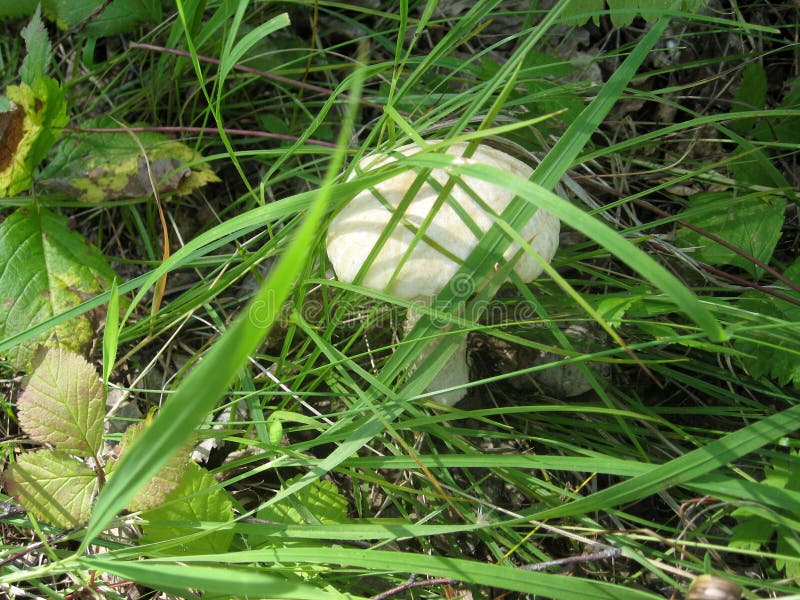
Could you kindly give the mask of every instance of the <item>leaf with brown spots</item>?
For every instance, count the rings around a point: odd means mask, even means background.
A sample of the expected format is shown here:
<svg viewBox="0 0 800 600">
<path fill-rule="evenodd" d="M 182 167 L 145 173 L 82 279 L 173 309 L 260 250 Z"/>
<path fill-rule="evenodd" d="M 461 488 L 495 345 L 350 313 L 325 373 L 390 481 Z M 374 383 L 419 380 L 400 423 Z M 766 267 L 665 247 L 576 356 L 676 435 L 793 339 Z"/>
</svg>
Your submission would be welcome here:
<svg viewBox="0 0 800 600">
<path fill-rule="evenodd" d="M 7 93 L 9 110 L 0 112 L 0 197 L 15 195 L 32 187 L 34 171 L 42 161 L 67 123 L 66 107 L 63 91 L 56 81 L 47 77 L 39 77 L 31 85 L 8 86 Z"/>
<path fill-rule="evenodd" d="M 109 119 L 95 119 L 83 123 L 84 128 L 104 130 L 79 132 L 65 137 L 51 162 L 42 173 L 42 185 L 63 192 L 82 201 L 95 203 L 112 200 L 149 198 L 156 190 L 161 197 L 172 195 L 185 195 L 210 182 L 220 181 L 210 166 L 197 151 L 160 133 L 147 131 L 126 131 Z"/>
</svg>

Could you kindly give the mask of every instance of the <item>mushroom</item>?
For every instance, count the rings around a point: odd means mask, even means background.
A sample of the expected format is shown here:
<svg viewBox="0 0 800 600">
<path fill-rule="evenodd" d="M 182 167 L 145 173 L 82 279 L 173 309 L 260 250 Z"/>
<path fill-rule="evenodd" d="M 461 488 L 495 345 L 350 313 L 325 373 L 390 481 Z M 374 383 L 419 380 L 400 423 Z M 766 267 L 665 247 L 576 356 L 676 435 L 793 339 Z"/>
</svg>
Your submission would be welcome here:
<svg viewBox="0 0 800 600">
<path fill-rule="evenodd" d="M 448 283 L 479 240 L 473 232 L 475 226 L 485 234 L 494 222 L 487 209 L 499 215 L 516 195 L 502 187 L 468 176 L 460 178 L 470 191 L 456 183 L 448 200 L 441 205 L 413 249 L 409 250 L 416 233 L 433 209 L 441 189 L 449 179 L 447 169 L 431 169 L 427 180 L 409 203 L 403 217 L 388 237 L 358 283 L 367 288 L 412 302 L 403 328 L 408 334 L 422 314 L 412 307 L 416 302 L 427 306 Z M 415 171 L 405 171 L 357 194 L 331 221 L 327 234 L 327 253 L 338 280 L 353 283 L 398 206 L 417 177 Z M 465 335 L 459 347 L 429 385 L 426 391 L 446 390 L 432 397 L 442 404 L 453 405 L 464 398 L 469 377 L 466 355 L 467 346 Z M 558 246 L 559 220 L 553 215 L 540 208 L 519 233 L 546 262 L 551 260 Z M 534 169 L 502 151 L 481 144 L 469 159 L 462 157 L 467 147 L 466 143 L 453 143 L 445 152 L 469 163 L 489 165 L 528 179 Z M 513 268 L 524 282 L 530 282 L 540 275 L 543 269 L 539 261 L 527 254 L 523 254 Z M 393 158 L 382 153 L 360 160 L 358 171 L 363 172 L 394 162 Z M 418 365 L 437 348 L 439 341 L 432 341 L 417 360 Z M 411 155 L 421 150 L 415 143 L 397 149 L 398 154 Z M 519 250 L 518 244 L 512 244 L 503 255 L 509 261 Z M 450 205 L 455 202 L 472 222 L 468 225 Z M 453 281 L 452 285 L 471 284 Z M 476 202 L 472 194 L 484 203 Z"/>
</svg>

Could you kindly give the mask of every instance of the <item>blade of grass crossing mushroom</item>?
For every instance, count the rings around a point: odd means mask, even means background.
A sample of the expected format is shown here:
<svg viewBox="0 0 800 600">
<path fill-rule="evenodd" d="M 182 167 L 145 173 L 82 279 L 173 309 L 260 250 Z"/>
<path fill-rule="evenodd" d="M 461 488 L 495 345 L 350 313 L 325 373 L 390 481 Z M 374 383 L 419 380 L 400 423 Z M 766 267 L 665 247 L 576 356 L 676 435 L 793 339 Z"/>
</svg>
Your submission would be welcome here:
<svg viewBox="0 0 800 600">
<path fill-rule="evenodd" d="M 716 341 L 726 337 L 717 321 L 696 296 L 662 266 L 648 255 L 604 223 L 588 215 L 578 208 L 555 194 L 535 184 L 486 165 L 453 165 L 452 169 L 458 173 L 502 185 L 513 191 L 521 198 L 558 216 L 560 220 L 591 238 L 649 280 L 660 289 L 679 307 L 710 337 Z"/>
<path fill-rule="evenodd" d="M 350 78 L 351 90 L 349 108 L 338 139 L 337 150 L 333 155 L 326 176 L 293 240 L 271 274 L 245 309 L 181 383 L 150 425 L 122 457 L 109 481 L 97 498 L 80 551 L 84 550 L 126 504 L 141 486 L 145 484 L 172 455 L 217 402 L 270 330 L 293 286 L 295 280 L 309 257 L 316 231 L 329 203 L 334 181 L 341 170 L 363 80 L 363 72 L 359 67 Z"/>
</svg>

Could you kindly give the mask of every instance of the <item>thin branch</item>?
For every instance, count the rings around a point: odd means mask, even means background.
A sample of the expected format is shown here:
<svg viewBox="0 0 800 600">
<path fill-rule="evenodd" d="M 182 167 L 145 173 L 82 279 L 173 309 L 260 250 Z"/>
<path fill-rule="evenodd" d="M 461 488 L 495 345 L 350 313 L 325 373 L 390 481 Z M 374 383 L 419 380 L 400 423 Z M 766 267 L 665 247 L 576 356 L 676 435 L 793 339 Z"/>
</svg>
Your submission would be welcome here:
<svg viewBox="0 0 800 600">
<path fill-rule="evenodd" d="M 554 567 L 560 567 L 573 564 L 580 564 L 617 557 L 621 554 L 621 550 L 616 548 L 610 548 L 608 549 L 583 555 L 567 557 L 560 559 L 524 565 L 521 568 L 528 571 L 542 571 Z"/>
<path fill-rule="evenodd" d="M 657 207 L 645 200 L 637 199 L 633 201 L 636 205 L 640 206 L 665 218 L 672 218 L 677 223 L 722 246 L 761 268 L 793 290 L 800 293 L 800 286 L 766 263 L 748 253 L 718 236 L 706 230 L 684 220 L 679 218 L 675 218 L 672 214 Z M 755 283 L 748 283 L 748 286 L 758 290 Z M 794 301 L 792 302 L 798 305 L 798 302 Z"/>
<path fill-rule="evenodd" d="M 428 579 L 417 581 L 416 576 L 412 576 L 407 582 L 399 586 L 392 588 L 381 593 L 370 597 L 370 600 L 383 600 L 403 593 L 411 589 L 416 588 L 441 585 L 452 585 L 458 583 L 458 580 L 447 578 L 442 578 Z"/>
</svg>

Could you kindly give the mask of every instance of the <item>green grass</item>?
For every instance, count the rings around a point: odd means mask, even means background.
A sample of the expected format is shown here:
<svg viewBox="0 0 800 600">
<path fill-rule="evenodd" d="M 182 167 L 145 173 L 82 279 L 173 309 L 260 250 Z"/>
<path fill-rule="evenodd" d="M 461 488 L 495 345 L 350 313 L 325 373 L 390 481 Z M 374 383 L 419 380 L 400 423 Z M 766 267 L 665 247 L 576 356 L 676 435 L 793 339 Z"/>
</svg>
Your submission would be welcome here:
<svg viewBox="0 0 800 600">
<path fill-rule="evenodd" d="M 477 598 L 662 598 L 682 596 L 696 575 L 714 573 L 743 586 L 747 598 L 793 596 L 800 573 L 798 410 L 800 293 L 795 259 L 799 81 L 793 48 L 798 8 L 791 3 L 670 14 L 620 29 L 561 23 L 562 0 L 548 11 L 494 0 L 456 8 L 444 3 L 179 2 L 158 22 L 95 41 L 82 27 L 50 34 L 64 58 L 48 73 L 66 86 L 71 129 L 96 116 L 110 116 L 123 124 L 185 128 L 171 134 L 201 152 L 222 179 L 185 197 L 160 198 L 172 254 L 163 259 L 164 229 L 152 197 L 82 205 L 37 181 L 34 193 L 0 200 L 4 216 L 17 206 L 44 205 L 72 218 L 71 225 L 103 250 L 120 276 L 115 288 L 0 342 L 0 354 L 70 318 L 118 302 L 121 315 L 99 325 L 93 357 L 111 388 L 128 394 L 155 420 L 112 472 L 85 527 L 62 533 L 17 511 L 2 517 L 0 586 L 52 598 L 94 586 L 103 597 L 121 598 L 130 584 L 179 597 L 320 598 L 329 596 L 443 598 L 468 589 Z M 459 268 L 478 292 L 466 298 L 450 285 L 404 339 L 401 321 L 410 301 L 334 279 L 324 248 L 326 224 L 352 196 L 405 169 L 441 169 L 505 186 L 518 195 Z M 234 521 L 181 523 L 196 537 L 232 530 L 235 540 L 226 553 L 175 555 L 181 539 L 145 545 L 116 527 L 135 525 L 138 517 L 122 512 L 127 500 L 194 431 L 225 443 L 208 467 L 235 502 Z M 359 157 L 416 140 L 490 141 L 538 166 L 529 182 L 484 166 L 455 163 L 432 148 L 377 171 L 353 173 Z M 541 207 L 559 216 L 565 234 L 551 269 L 529 285 L 495 264 L 525 222 Z M 769 248 L 758 230 L 758 212 L 701 219 L 687 208 L 707 191 L 788 207 L 778 242 Z M 451 408 L 435 404 L 425 388 L 469 331 L 472 379 L 467 400 Z M 331 481 L 347 503 L 348 519 L 333 523 L 292 499 L 316 493 L 318 480 Z M 13 84 L 25 50 L 17 31 L 23 21 L 0 21 L 4 84 Z M 15 373 L 4 370 L 4 459 L 27 447 L 14 419 Z M 585 30 L 592 42 L 578 48 L 603 67 L 603 81 L 586 80 L 558 53 Z M 586 380 L 586 392 L 571 399 L 532 381 L 561 367 Z M 746 63 L 762 65 L 767 76 L 764 97 L 740 84 Z M 301 522 L 273 523 L 259 518 L 260 509 L 292 505 Z M 686 242 L 721 238 L 729 245 L 712 256 Z M 755 518 L 773 537 L 754 540 L 742 525 Z M 434 354 L 412 369 L 431 339 L 442 339 Z M 570 334 L 576 323 L 593 333 L 588 341 Z M 233 415 L 218 423 L 213 420 L 230 406 Z M 153 296 L 166 275 L 165 297 Z M 555 361 L 532 361 L 544 351 Z M 668 41 L 684 49 L 674 58 Z"/>
</svg>

